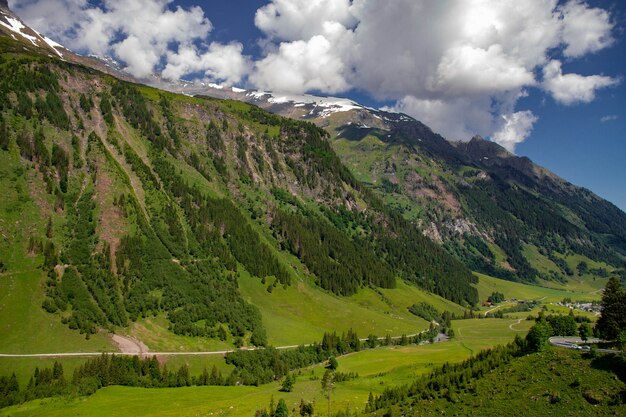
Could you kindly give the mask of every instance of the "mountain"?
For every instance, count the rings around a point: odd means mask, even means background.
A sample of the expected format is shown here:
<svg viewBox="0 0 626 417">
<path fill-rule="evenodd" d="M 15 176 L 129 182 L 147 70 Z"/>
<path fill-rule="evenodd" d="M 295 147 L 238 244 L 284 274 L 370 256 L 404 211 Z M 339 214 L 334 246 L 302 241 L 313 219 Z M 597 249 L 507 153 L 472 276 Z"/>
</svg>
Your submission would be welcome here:
<svg viewBox="0 0 626 417">
<path fill-rule="evenodd" d="M 72 54 L 53 45 L 5 13 L 2 27 L 10 26 L 8 35 L 0 38 L 0 180 L 5 197 L 0 208 L 1 231 L 0 266 L 7 275 L 40 269 L 44 273 L 41 307 L 69 327 L 90 336 L 102 329 L 124 328 L 151 315 L 165 318 L 165 330 L 179 336 L 202 336 L 206 338 L 233 338 L 254 346 L 268 343 L 259 309 L 243 297 L 238 287 L 242 276 L 251 276 L 270 293 L 278 286 L 299 288 L 309 279 L 320 290 L 343 298 L 365 290 L 376 292 L 397 286 L 398 279 L 467 307 L 477 304 L 476 279 L 468 268 L 426 237 L 351 174 L 330 146 L 328 133 L 311 123 L 280 117 L 243 102 L 177 95 L 121 80 L 85 65 L 94 60 L 71 62 Z"/>
<path fill-rule="evenodd" d="M 252 410 L 265 400 L 288 413 L 283 397 L 275 405 L 274 396 L 284 375 L 283 392 L 298 379 L 289 407 L 330 406 L 331 396 L 321 397 L 320 382 L 331 375 L 323 362 L 344 353 L 335 382 L 347 414 L 371 395 L 365 410 L 377 413 L 410 412 L 416 401 L 439 408 L 458 399 L 478 410 L 494 383 L 488 376 L 514 369 L 514 378 L 499 378 L 506 392 L 527 397 L 556 382 L 551 374 L 522 391 L 513 386 L 535 371 L 554 368 L 563 401 L 576 394 L 576 410 L 593 401 L 609 412 L 620 411 L 624 385 L 610 376 L 610 386 L 600 393 L 593 384 L 602 372 L 585 363 L 567 378 L 562 376 L 578 358 L 561 362 L 544 354 L 518 360 L 528 344 L 519 338 L 512 344 L 458 363 L 483 348 L 504 343 L 532 326 L 524 317 L 546 307 L 540 304 L 510 319 L 475 318 L 474 308 L 493 291 L 506 291 L 509 298 L 594 300 L 608 276 L 624 276 L 624 213 L 588 191 L 572 185 L 531 162 L 478 137 L 466 143 L 450 143 L 410 116 L 368 108 L 346 99 L 266 93 L 184 81 L 171 82 L 155 76 L 145 81 L 163 88 L 149 87 L 121 74 L 114 60 L 77 56 L 30 29 L 4 7 L 0 13 L 0 308 L 0 349 L 4 372 L 0 373 L 0 407 L 15 405 L 2 414 L 62 413 L 67 404 L 89 414 L 86 397 L 107 385 L 129 385 L 106 388 L 93 398 L 101 412 L 103 397 L 119 413 L 121 402 L 143 415 L 166 413 L 252 415 L 239 412 L 241 401 Z M 151 358 L 99 355 L 83 364 L 58 354 L 85 355 L 113 350 L 112 341 L 120 338 L 156 355 Z M 473 273 L 478 270 L 509 279 L 559 287 L 562 291 L 512 283 Z M 153 388 L 190 386 L 183 402 L 179 391 Z M 454 339 L 433 346 L 441 331 Z M 557 317 L 574 323 L 589 317 Z M 531 366 L 537 357 L 546 359 L 540 368 Z M 361 362 L 362 376 L 348 364 Z M 559 391 L 550 395 L 550 402 L 561 401 Z M 451 361 L 438 370 L 434 364 Z"/>
<path fill-rule="evenodd" d="M 8 271 L 15 267 L 15 257 L 39 257 L 48 278 L 43 309 L 61 316 L 68 326 L 89 334 L 102 327 L 124 326 L 150 314 L 164 314 L 174 334 L 216 337 L 224 325 L 233 336 L 247 338 L 251 344 L 265 344 L 259 311 L 242 297 L 237 288 L 241 273 L 257 277 L 270 291 L 279 284 L 288 287 L 305 274 L 319 287 L 342 297 L 367 289 L 393 288 L 397 278 L 467 307 L 479 301 L 471 269 L 513 280 L 536 282 L 540 279 L 566 283 L 569 276 L 582 276 L 570 266 L 573 258 L 604 276 L 619 274 L 625 260 L 625 213 L 586 190 L 575 187 L 529 161 L 510 154 L 497 145 L 475 137 L 470 143 L 451 143 L 407 115 L 371 109 L 345 99 L 282 95 L 180 81 L 174 84 L 154 76 L 150 82 L 186 93 L 177 95 L 119 79 L 116 67 L 74 54 L 33 31 L 7 10 L 2 8 L 0 107 L 5 188 L 15 190 L 3 215 L 7 225 L 18 208 L 31 210 L 30 222 L 3 230 L 14 246 L 0 260 Z"/>
<path fill-rule="evenodd" d="M 0 1 L 0 35 L 11 38 L 15 40 L 19 40 L 23 47 L 34 52 L 46 54 L 50 57 L 57 57 L 64 61 L 87 66 L 120 79 L 135 82 L 137 81 L 134 77 L 123 71 L 119 66 L 115 65 L 115 61 L 105 58 L 101 59 L 97 57 L 93 56 L 88 57 L 82 56 L 70 50 L 26 25 L 21 19 L 10 10 L 6 1 Z"/>
<path fill-rule="evenodd" d="M 626 214 L 614 205 L 585 189 L 571 184 L 525 157 L 515 156 L 494 142 L 475 137 L 467 142 L 449 142 L 420 122 L 406 115 L 368 108 L 346 99 L 248 91 L 220 86 L 209 86 L 190 82 L 176 85 L 161 81 L 161 87 L 193 95 L 206 95 L 245 101 L 282 116 L 313 122 L 327 131 L 331 145 L 351 172 L 379 197 L 399 209 L 406 219 L 414 223 L 430 238 L 445 245 L 446 249 L 472 269 L 507 279 L 534 283 L 549 281 L 566 283 L 577 273 L 567 260 L 579 256 L 609 264 L 620 274 L 626 259 Z M 608 271 L 597 271 L 603 277 Z"/>
</svg>

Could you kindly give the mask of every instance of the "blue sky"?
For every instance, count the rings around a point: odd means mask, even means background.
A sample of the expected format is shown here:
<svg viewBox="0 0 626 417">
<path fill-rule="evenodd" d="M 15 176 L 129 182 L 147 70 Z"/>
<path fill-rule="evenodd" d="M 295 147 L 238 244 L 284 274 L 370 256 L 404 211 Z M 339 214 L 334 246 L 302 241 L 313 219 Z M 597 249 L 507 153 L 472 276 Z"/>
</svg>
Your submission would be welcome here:
<svg viewBox="0 0 626 417">
<path fill-rule="evenodd" d="M 626 210 L 626 46 L 623 39 L 626 26 L 626 4 L 622 1 L 540 0 L 444 0 L 435 2 L 424 0 L 243 0 L 239 1 L 161 0 L 103 0 L 9 0 L 9 4 L 28 24 L 77 51 L 114 56 L 139 78 L 158 70 L 172 78 L 194 78 L 258 89 L 296 93 L 312 92 L 351 98 L 370 106 L 385 107 L 413 115 L 450 139 L 467 140 L 476 133 L 489 138 L 520 155 L 524 155 L 575 184 L 586 187 Z"/>
</svg>

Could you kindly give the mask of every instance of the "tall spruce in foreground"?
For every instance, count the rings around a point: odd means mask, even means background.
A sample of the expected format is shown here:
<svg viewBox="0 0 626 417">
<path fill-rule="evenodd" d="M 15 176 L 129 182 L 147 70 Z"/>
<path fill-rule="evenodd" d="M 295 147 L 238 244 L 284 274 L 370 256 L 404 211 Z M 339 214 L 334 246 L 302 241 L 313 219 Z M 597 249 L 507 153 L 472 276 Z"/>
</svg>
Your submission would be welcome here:
<svg viewBox="0 0 626 417">
<path fill-rule="evenodd" d="M 622 288 L 617 278 L 611 277 L 607 283 L 602 298 L 602 313 L 596 324 L 595 329 L 602 338 L 609 340 L 615 340 L 620 333 L 626 330 L 626 293 Z"/>
</svg>

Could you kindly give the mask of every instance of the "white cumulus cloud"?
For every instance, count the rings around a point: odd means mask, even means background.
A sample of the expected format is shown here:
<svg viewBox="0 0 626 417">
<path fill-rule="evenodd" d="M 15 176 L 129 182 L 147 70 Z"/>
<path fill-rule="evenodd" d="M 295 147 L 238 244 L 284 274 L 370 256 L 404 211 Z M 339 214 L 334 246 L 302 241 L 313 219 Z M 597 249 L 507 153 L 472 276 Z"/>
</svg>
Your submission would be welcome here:
<svg viewBox="0 0 626 417">
<path fill-rule="evenodd" d="M 347 44 L 353 34 L 337 24 L 326 23 L 325 35 L 316 35 L 305 41 L 303 40 L 281 43 L 277 50 L 268 54 L 265 58 L 256 63 L 256 69 L 250 79 L 259 88 L 291 93 L 301 93 L 306 91 L 317 90 L 329 93 L 334 93 L 347 90 L 351 87 L 348 81 L 349 68 L 335 48 L 337 43 Z"/>
<path fill-rule="evenodd" d="M 396 102 L 391 108 L 412 115 L 449 139 L 466 140 L 477 134 L 491 138 L 511 150 L 528 136 L 538 119 L 529 109 L 518 108 L 519 100 L 529 89 L 540 89 L 551 95 L 559 104 L 570 105 L 593 101 L 599 89 L 616 85 L 622 78 L 596 74 L 563 73 L 560 63 L 582 58 L 615 44 L 614 22 L 609 11 L 577 0 L 270 0 L 256 11 L 254 22 L 264 35 L 259 41 L 263 53 L 253 61 L 243 54 L 243 45 L 236 41 L 226 44 L 210 42 L 211 23 L 199 7 L 173 7 L 173 0 L 103 0 L 99 7 L 85 0 L 12 0 L 11 4 L 28 23 L 69 46 L 103 55 L 112 54 L 124 61 L 129 71 L 140 77 L 162 69 L 164 77 L 175 78 L 198 73 L 210 81 L 234 83 L 247 81 L 260 89 L 292 93 L 317 92 L 337 94 L 354 89 L 367 93 L 375 99 Z"/>
<path fill-rule="evenodd" d="M 544 78 L 543 85 L 544 89 L 551 93 L 554 99 L 558 102 L 565 105 L 570 105 L 578 103 L 585 103 L 593 101 L 597 90 L 603 88 L 613 86 L 619 83 L 619 79 L 606 76 L 596 75 L 584 76 L 572 73 L 563 75 L 561 67 L 561 62 L 557 60 L 553 60 L 543 68 L 543 74 Z"/>
<path fill-rule="evenodd" d="M 610 46 L 614 41 L 611 32 L 613 25 L 611 21 L 609 13 L 605 10 L 598 8 L 591 8 L 584 3 L 578 0 L 572 0 L 565 4 L 560 10 L 563 16 L 563 26 L 562 30 L 563 40 L 567 46 L 565 49 L 564 54 L 569 57 L 579 57 L 591 52 L 595 52 Z"/>
<path fill-rule="evenodd" d="M 336 22 L 344 26 L 352 26 L 356 21 L 350 11 L 350 0 L 275 0 L 258 9 L 255 15 L 255 25 L 269 36 L 284 41 L 294 41 L 308 39 L 323 33 L 325 29 L 324 25 L 328 22 Z"/>
<path fill-rule="evenodd" d="M 249 70 L 251 64 L 248 58 L 243 55 L 243 45 L 240 43 L 222 44 L 216 43 L 211 43 L 206 52 L 199 52 L 195 46 L 191 45 L 187 45 L 179 47 L 177 52 L 168 52 L 167 57 L 167 64 L 162 73 L 165 78 L 174 79 L 180 79 L 186 74 L 202 72 L 207 80 L 222 80 L 230 85 L 238 82 L 245 77 Z"/>
<path fill-rule="evenodd" d="M 242 55 L 242 45 L 235 43 L 225 45 L 207 41 L 213 26 L 201 7 L 195 6 L 189 8 L 171 7 L 173 0 L 104 0 L 100 6 L 94 6 L 85 0 L 15 0 L 10 4 L 21 17 L 35 28 L 45 33 L 71 48 L 99 55 L 112 55 L 125 63 L 127 72 L 141 78 L 166 68 L 165 76 L 178 77 L 196 71 L 204 73 L 211 80 L 237 82 L 247 73 L 247 58 Z"/>
<path fill-rule="evenodd" d="M 450 0 L 434 2 L 425 0 L 339 0 L 274 0 L 257 11 L 255 23 L 265 34 L 266 55 L 256 65 L 250 80 L 262 89 L 285 90 L 294 93 L 315 90 L 333 94 L 355 88 L 367 92 L 377 99 L 396 100 L 393 109 L 405 112 L 421 120 L 449 139 L 466 140 L 477 134 L 490 137 L 511 150 L 528 136 L 538 119 L 531 111 L 516 108 L 519 99 L 529 87 L 544 89 L 562 104 L 592 101 L 597 89 L 615 84 L 614 78 L 597 75 L 562 74 L 551 71 L 556 57 L 579 58 L 612 45 L 613 24 L 607 11 L 576 0 L 561 2 L 554 0 Z M 566 97 L 565 84 L 574 89 Z M 535 74 L 544 74 L 543 79 L 537 79 Z"/>
<path fill-rule="evenodd" d="M 531 132 L 533 126 L 538 119 L 531 111 L 527 110 L 508 114 L 501 115 L 502 123 L 503 121 L 501 128 L 494 133 L 493 140 L 513 153 L 516 145 L 524 141 Z"/>
</svg>

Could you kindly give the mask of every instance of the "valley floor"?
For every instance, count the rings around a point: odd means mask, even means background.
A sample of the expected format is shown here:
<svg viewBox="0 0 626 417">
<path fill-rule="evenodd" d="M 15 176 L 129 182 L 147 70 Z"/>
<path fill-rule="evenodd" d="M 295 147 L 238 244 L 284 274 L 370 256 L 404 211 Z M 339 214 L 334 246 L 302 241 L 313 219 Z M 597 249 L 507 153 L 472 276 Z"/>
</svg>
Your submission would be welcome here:
<svg viewBox="0 0 626 417">
<path fill-rule="evenodd" d="M 60 398 L 34 401 L 18 406 L 0 410 L 0 416 L 63 416 L 70 415 L 99 416 L 129 416 L 217 415 L 226 416 L 253 416 L 257 409 L 267 407 L 272 397 L 277 401 L 283 397 L 290 408 L 297 407 L 301 399 L 315 402 L 317 408 L 326 405 L 322 394 L 320 381 L 325 369 L 320 365 L 299 371 L 293 392 L 287 393 L 279 391 L 281 384 L 277 382 L 256 387 L 239 386 L 231 387 L 197 387 L 150 389 L 114 386 L 102 389 L 90 397 L 70 399 Z M 507 319 L 473 319 L 452 322 L 456 337 L 450 341 L 431 345 L 385 347 L 353 353 L 339 358 L 339 371 L 345 373 L 358 373 L 358 378 L 339 383 L 333 395 L 332 406 L 333 411 L 347 410 L 362 411 L 370 393 L 379 394 L 387 387 L 410 382 L 415 377 L 427 373 L 435 367 L 447 362 L 460 362 L 481 350 L 495 345 L 508 343 L 518 334 L 525 334 L 532 322 Z M 188 362 L 194 372 L 211 363 L 196 358 Z M 175 363 L 188 360 L 178 357 Z"/>
</svg>

